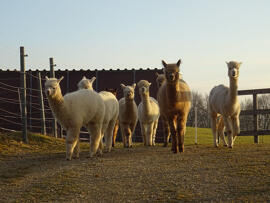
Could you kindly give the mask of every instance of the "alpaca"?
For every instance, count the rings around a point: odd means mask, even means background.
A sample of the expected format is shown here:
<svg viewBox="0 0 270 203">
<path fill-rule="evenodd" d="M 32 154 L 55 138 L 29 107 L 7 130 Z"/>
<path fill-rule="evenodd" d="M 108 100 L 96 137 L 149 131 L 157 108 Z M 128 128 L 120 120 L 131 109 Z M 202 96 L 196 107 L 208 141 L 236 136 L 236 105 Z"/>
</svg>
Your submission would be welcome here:
<svg viewBox="0 0 270 203">
<path fill-rule="evenodd" d="M 90 157 L 93 157 L 96 153 L 100 143 L 101 135 L 102 123 L 104 118 L 105 110 L 104 102 L 103 101 L 99 94 L 94 91 L 84 89 L 73 92 L 67 94 L 63 97 L 61 92 L 60 83 L 63 78 L 62 76 L 60 79 L 46 77 L 45 86 L 45 90 L 49 103 L 49 105 L 54 115 L 54 116 L 66 131 L 67 132 L 66 141 L 66 159 L 70 161 L 74 150 L 75 154 L 75 158 L 79 158 L 79 136 L 80 130 L 82 126 L 86 127 L 91 135 L 90 152 Z"/>
<path fill-rule="evenodd" d="M 102 138 L 103 136 L 105 137 L 106 151 L 110 152 L 111 151 L 113 135 L 115 126 L 118 119 L 119 113 L 119 105 L 118 101 L 115 96 L 110 92 L 105 91 L 101 91 L 99 94 L 103 100 L 105 105 L 105 113 L 102 130 Z M 100 147 L 102 150 L 102 143 L 101 141 L 101 147 Z"/>
<path fill-rule="evenodd" d="M 185 81 L 179 79 L 179 68 L 181 61 L 180 59 L 176 64 L 168 64 L 167 65 L 165 61 L 161 61 L 164 67 L 164 72 L 166 80 L 158 90 L 158 100 L 160 111 L 161 116 L 165 124 L 167 121 L 169 128 L 165 130 L 164 135 L 164 146 L 167 146 L 169 139 L 170 132 L 172 136 L 172 151 L 175 153 L 180 152 L 184 152 L 184 137 L 186 130 L 186 125 L 188 114 L 190 110 L 191 104 L 191 93 L 189 88 Z"/>
<path fill-rule="evenodd" d="M 157 77 L 156 80 L 157 87 L 160 88 L 163 83 L 164 81 L 165 83 L 165 79 L 166 79 L 164 74 L 160 74 L 157 72 L 155 73 Z"/>
<path fill-rule="evenodd" d="M 92 77 L 91 79 L 87 79 L 84 75 L 82 79 L 77 85 L 79 90 L 80 89 L 88 89 L 93 90 L 93 86 L 92 86 L 94 82 L 96 79 L 96 77 Z"/>
<path fill-rule="evenodd" d="M 119 111 L 119 106 L 118 101 L 113 93 L 106 91 L 102 91 L 98 93 L 101 97 L 104 103 L 105 107 L 105 114 L 103 122 L 102 130 L 101 135 L 102 138 L 105 137 L 106 151 L 110 152 L 111 150 L 112 144 L 112 140 L 115 126 L 118 119 Z M 91 78 L 90 80 L 84 77 L 83 78 L 78 84 L 78 87 L 82 89 L 88 89 L 93 90 L 92 85 L 92 83 L 95 79 L 95 77 Z M 101 152 L 102 151 L 103 145 L 102 139 L 101 139 L 99 148 Z"/>
<path fill-rule="evenodd" d="M 147 146 L 154 146 L 155 144 L 155 139 L 159 116 L 160 115 L 159 110 L 158 102 L 152 97 L 150 97 L 149 92 L 149 87 L 152 84 L 145 80 L 140 80 L 137 84 L 139 89 L 139 93 L 141 98 L 141 102 L 138 107 L 138 116 L 141 128 L 141 132 L 144 145 Z"/>
<path fill-rule="evenodd" d="M 117 119 L 113 132 L 112 145 L 112 147 L 115 147 L 115 144 L 118 131 L 119 127 L 119 119 Z M 114 94 L 117 99 L 117 89 L 111 88 L 106 88 L 106 91 L 108 91 Z"/>
<path fill-rule="evenodd" d="M 134 90 L 136 86 L 135 82 L 132 86 L 126 86 L 123 84 L 120 85 L 123 90 L 124 96 L 124 97 L 119 100 L 119 120 L 122 137 L 122 139 L 124 147 L 128 147 L 126 148 L 132 147 L 132 135 L 134 132 L 138 119 L 138 111 L 137 106 L 134 100 Z"/>
<path fill-rule="evenodd" d="M 216 147 L 218 147 L 217 138 L 217 117 L 220 113 L 224 121 L 224 126 L 225 124 L 226 131 L 228 138 L 228 147 L 231 148 L 233 147 L 235 138 L 240 132 L 240 124 L 239 117 L 241 109 L 240 108 L 240 104 L 237 97 L 238 91 L 238 84 L 239 70 L 241 63 L 233 61 L 229 61 L 231 62 L 227 62 L 229 80 L 231 86 L 227 87 L 223 85 L 215 86 L 211 91 L 209 97 L 209 113 L 211 118 L 212 124 L 212 129 L 214 145 Z M 223 132 L 221 136 L 224 140 L 224 136 Z M 225 147 L 227 145 L 225 141 L 224 143 Z M 225 128 L 223 127 L 222 131 Z"/>
<path fill-rule="evenodd" d="M 157 72 L 155 73 L 157 77 L 156 80 L 157 86 L 158 88 L 161 87 L 161 86 L 165 80 L 166 79 L 164 74 L 160 74 Z M 182 79 L 182 75 L 180 71 L 179 73 L 179 79 L 181 80 Z"/>
</svg>

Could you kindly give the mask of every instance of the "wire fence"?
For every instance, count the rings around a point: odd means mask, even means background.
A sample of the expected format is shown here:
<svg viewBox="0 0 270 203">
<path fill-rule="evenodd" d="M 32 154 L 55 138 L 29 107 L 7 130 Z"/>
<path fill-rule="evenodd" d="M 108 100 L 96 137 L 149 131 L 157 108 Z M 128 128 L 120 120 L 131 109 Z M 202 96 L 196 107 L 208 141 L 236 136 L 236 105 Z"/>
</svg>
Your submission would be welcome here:
<svg viewBox="0 0 270 203">
<path fill-rule="evenodd" d="M 9 81 L 14 81 L 15 78 L 6 78 L 4 79 L 0 79 L 0 129 L 4 130 L 15 131 L 20 131 L 22 126 L 21 105 L 20 96 L 20 92 L 21 88 L 19 84 L 15 85 L 11 85 Z M 41 126 L 40 122 L 41 120 L 40 116 L 42 109 L 39 100 L 41 96 L 38 95 L 41 91 L 43 95 L 44 109 L 46 113 L 45 122 L 49 125 L 45 127 L 48 133 L 52 131 L 50 123 L 52 122 L 53 116 L 49 106 L 48 101 L 42 89 L 41 90 L 34 88 L 31 84 L 32 88 L 26 87 L 27 107 L 27 123 L 28 123 L 27 127 L 29 131 L 41 133 Z M 39 78 L 33 74 L 27 73 L 28 77 L 32 77 L 32 83 L 37 83 Z"/>
</svg>

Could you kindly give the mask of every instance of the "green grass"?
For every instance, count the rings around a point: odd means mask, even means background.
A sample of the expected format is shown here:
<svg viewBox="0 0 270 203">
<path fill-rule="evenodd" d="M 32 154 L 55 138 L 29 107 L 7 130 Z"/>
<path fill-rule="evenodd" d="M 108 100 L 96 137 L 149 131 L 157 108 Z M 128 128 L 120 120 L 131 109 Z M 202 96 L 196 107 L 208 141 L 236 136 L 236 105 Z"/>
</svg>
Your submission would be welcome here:
<svg viewBox="0 0 270 203">
<path fill-rule="evenodd" d="M 213 141 L 213 137 L 212 134 L 211 129 L 207 128 L 198 128 L 197 139 L 197 144 L 206 145 L 212 145 Z M 185 145 L 191 145 L 195 143 L 195 128 L 191 127 L 187 127 L 187 130 L 185 138 Z M 238 144 L 250 144 L 254 143 L 254 137 L 252 136 L 238 136 L 235 142 L 236 146 Z M 259 136 L 259 142 L 260 144 L 267 143 L 269 144 L 270 142 L 270 135 L 266 135 L 262 136 Z"/>
<path fill-rule="evenodd" d="M 65 152 L 65 141 L 62 139 L 56 138 L 35 133 L 28 133 L 29 144 L 22 143 L 22 136 L 21 132 L 16 132 L 8 133 L 0 132 L 0 155 L 4 156 L 15 155 L 21 155 L 31 153 L 54 153 Z M 198 128 L 197 145 L 212 145 L 213 141 L 212 140 L 212 136 L 211 129 L 205 128 Z M 186 146 L 195 144 L 195 128 L 187 127 L 187 132 L 185 138 L 185 144 Z M 236 144 L 251 144 L 255 142 L 253 136 L 239 136 L 236 140 Z M 270 143 L 270 136 L 259 136 L 259 143 Z M 84 142 L 86 143 L 81 143 L 81 150 L 89 150 L 89 142 Z M 121 147 L 121 143 L 117 143 L 116 147 Z M 137 144 L 140 145 L 140 143 Z"/>
</svg>

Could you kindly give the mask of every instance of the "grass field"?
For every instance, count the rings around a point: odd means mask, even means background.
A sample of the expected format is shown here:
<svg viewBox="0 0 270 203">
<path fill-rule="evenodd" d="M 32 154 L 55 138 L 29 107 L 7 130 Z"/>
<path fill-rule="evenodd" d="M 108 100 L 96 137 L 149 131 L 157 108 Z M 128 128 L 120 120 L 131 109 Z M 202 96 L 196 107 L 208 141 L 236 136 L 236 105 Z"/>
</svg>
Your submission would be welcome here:
<svg viewBox="0 0 270 203">
<path fill-rule="evenodd" d="M 105 153 L 101 157 L 87 158 L 89 149 L 89 143 L 81 143 L 81 153 L 80 159 L 65 161 L 65 144 L 64 140 L 36 134 L 29 134 L 30 145 L 21 143 L 21 133 L 0 133 L 0 202 L 134 202 L 206 202 L 235 201 L 262 202 L 270 201 L 270 136 L 260 137 L 260 144 L 253 144 L 253 137 L 238 137 L 233 149 L 222 147 L 216 148 L 212 147 L 212 138 L 210 129 L 198 129 L 198 144 L 194 145 L 194 128 L 188 128 L 185 140 L 185 152 L 181 154 L 172 154 L 169 147 L 164 149 L 160 144 L 154 147 L 145 147 L 140 143 L 136 143 L 132 149 L 123 149 L 121 143 L 117 143 L 116 148 L 110 153 Z"/>
</svg>

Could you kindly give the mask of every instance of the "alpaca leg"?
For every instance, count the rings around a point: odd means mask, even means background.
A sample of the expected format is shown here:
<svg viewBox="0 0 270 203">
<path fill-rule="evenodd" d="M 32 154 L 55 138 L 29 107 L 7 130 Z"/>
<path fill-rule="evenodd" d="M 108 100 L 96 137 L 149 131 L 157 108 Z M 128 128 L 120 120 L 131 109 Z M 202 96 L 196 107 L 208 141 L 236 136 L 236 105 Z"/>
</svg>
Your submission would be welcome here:
<svg viewBox="0 0 270 203">
<path fill-rule="evenodd" d="M 128 129 L 130 129 L 130 133 L 129 142 L 130 143 L 129 147 L 132 147 L 132 137 L 135 131 L 136 126 L 137 122 L 136 120 L 135 122 L 130 124 L 130 128 Z"/>
<path fill-rule="evenodd" d="M 212 113 L 211 116 L 211 123 L 213 138 L 213 142 L 215 147 L 218 147 L 217 132 L 217 123 L 216 125 L 217 119 L 217 115 L 216 113 Z"/>
<path fill-rule="evenodd" d="M 124 125 L 120 123 L 120 127 L 122 138 L 123 146 L 125 149 L 126 145 L 126 137 L 124 127 Z"/>
<path fill-rule="evenodd" d="M 141 121 L 140 124 L 141 128 L 142 140 L 145 147 L 146 145 L 146 128 L 145 123 L 144 125 Z"/>
<path fill-rule="evenodd" d="M 240 132 L 240 125 L 239 116 L 234 116 L 236 117 L 231 117 L 232 123 L 232 128 L 233 138 L 232 145 L 233 145 L 235 140 L 237 136 Z"/>
<path fill-rule="evenodd" d="M 132 132 L 129 127 L 128 129 L 127 127 L 127 133 L 126 131 L 127 139 L 127 147 L 130 148 L 132 147 Z"/>
<path fill-rule="evenodd" d="M 153 128 L 152 133 L 153 131 L 152 138 L 152 145 L 155 146 L 155 144 L 156 132 L 158 124 L 158 120 L 154 122 Z"/>
<path fill-rule="evenodd" d="M 87 126 L 87 128 L 91 135 L 90 142 L 90 157 L 93 157 L 96 153 L 98 149 L 99 149 L 101 148 L 98 148 L 102 146 L 101 142 L 102 135 L 101 131 L 102 125 L 101 123 L 94 123 L 96 124 L 91 124 Z M 100 149 L 99 152 L 100 153 L 101 153 Z"/>
<path fill-rule="evenodd" d="M 67 130 L 66 145 L 66 158 L 67 160 L 71 160 L 74 149 L 77 144 L 80 130 L 80 128 L 71 128 L 73 129 L 69 129 Z"/>
<path fill-rule="evenodd" d="M 168 120 L 170 128 L 170 130 L 172 137 L 172 151 L 175 153 L 177 153 L 178 149 L 177 151 L 177 136 L 176 132 L 175 117 L 174 119 L 170 119 Z"/>
<path fill-rule="evenodd" d="M 163 147 L 167 147 L 169 142 L 171 132 L 170 131 L 170 127 L 168 122 L 166 118 L 164 117 L 162 117 L 163 130 L 164 136 L 164 142 Z"/>
<path fill-rule="evenodd" d="M 228 145 L 225 139 L 224 132 L 224 121 L 222 116 L 221 116 L 217 124 L 218 137 L 220 137 L 222 139 L 223 143 L 223 145 L 227 147 Z"/>
<path fill-rule="evenodd" d="M 103 151 L 103 134 L 101 134 L 101 137 L 98 148 L 98 154 L 100 154 L 101 155 Z"/>
<path fill-rule="evenodd" d="M 74 156 L 75 154 L 74 158 L 79 158 L 80 148 L 80 137 L 78 136 L 76 145 L 74 149 Z"/>
<path fill-rule="evenodd" d="M 184 138 L 186 130 L 186 122 L 187 116 L 179 116 L 178 119 L 178 123 L 177 121 L 178 126 L 177 126 L 178 142 L 179 152 L 184 152 Z"/>
<path fill-rule="evenodd" d="M 112 146 L 113 147 L 115 147 L 115 144 L 118 130 L 119 126 L 119 121 L 118 118 L 114 127 L 113 133 Z"/>
<path fill-rule="evenodd" d="M 223 120 L 224 118 L 224 122 L 226 129 L 226 131 L 228 139 L 228 147 L 231 148 L 233 147 L 233 139 L 232 128 L 231 119 L 228 117 L 224 117 Z"/>
<path fill-rule="evenodd" d="M 153 134 L 153 130 L 154 122 L 150 123 L 147 125 L 147 132 L 148 146 L 152 146 L 153 138 L 152 139 Z"/>
<path fill-rule="evenodd" d="M 106 151 L 109 152 L 111 151 L 112 144 L 113 132 L 115 125 L 115 121 L 111 121 L 108 126 L 107 129 L 106 133 L 105 134 Z"/>
</svg>

